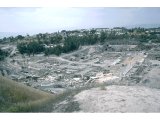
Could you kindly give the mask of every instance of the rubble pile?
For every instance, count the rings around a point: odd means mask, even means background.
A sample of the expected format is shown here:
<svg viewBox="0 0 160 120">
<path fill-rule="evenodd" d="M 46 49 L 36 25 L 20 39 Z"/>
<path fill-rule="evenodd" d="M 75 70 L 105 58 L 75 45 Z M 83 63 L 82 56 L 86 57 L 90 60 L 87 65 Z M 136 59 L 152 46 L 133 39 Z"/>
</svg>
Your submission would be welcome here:
<svg viewBox="0 0 160 120">
<path fill-rule="evenodd" d="M 0 75 L 6 76 L 16 81 L 21 82 L 27 85 L 40 89 L 44 91 L 48 91 L 54 94 L 58 94 L 63 92 L 69 89 L 74 89 L 79 88 L 86 87 L 92 84 L 101 84 L 123 86 L 127 87 L 131 86 L 135 86 L 135 91 L 137 90 L 136 86 L 140 86 L 145 87 L 142 91 L 148 88 L 150 89 L 154 88 L 155 89 L 160 88 L 159 72 L 160 70 L 160 62 L 158 57 L 156 57 L 160 54 L 152 49 L 148 51 L 137 51 L 133 50 L 137 45 L 108 45 L 106 50 L 103 45 L 95 45 L 91 46 L 84 46 L 80 48 L 76 51 L 58 56 L 53 55 L 47 56 L 43 54 L 39 54 L 32 56 L 22 55 L 16 51 L 15 46 L 9 47 L 5 47 L 5 49 L 9 48 L 11 50 L 11 54 L 15 53 L 15 55 L 7 57 L 4 61 L 0 63 Z M 74 101 L 75 97 L 71 100 Z M 106 111 L 112 111 L 111 109 Z M 128 103 L 125 104 L 128 105 Z"/>
</svg>

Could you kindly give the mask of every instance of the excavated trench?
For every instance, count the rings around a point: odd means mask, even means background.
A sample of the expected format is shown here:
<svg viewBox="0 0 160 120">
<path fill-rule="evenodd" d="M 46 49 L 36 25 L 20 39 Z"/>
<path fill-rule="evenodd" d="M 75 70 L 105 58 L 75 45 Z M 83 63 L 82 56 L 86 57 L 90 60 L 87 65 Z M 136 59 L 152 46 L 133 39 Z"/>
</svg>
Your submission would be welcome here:
<svg viewBox="0 0 160 120">
<path fill-rule="evenodd" d="M 46 91 L 56 94 L 64 93 L 67 91 L 71 92 L 66 94 L 68 95 L 53 103 L 53 112 L 159 112 L 160 110 L 160 100 L 159 96 L 160 92 L 159 90 L 160 82 L 159 78 L 160 74 L 160 62 L 156 59 L 151 59 L 150 54 L 144 51 L 132 51 L 136 47 L 135 45 L 127 46 L 116 46 L 112 45 L 112 51 L 106 51 L 103 46 L 97 45 L 92 46 L 85 46 L 81 48 L 81 49 L 71 53 L 62 55 L 58 57 L 53 55 L 47 57 L 42 54 L 37 55 L 33 56 L 23 56 L 16 52 L 15 47 L 12 47 L 11 54 L 16 54 L 13 56 L 9 56 L 5 61 L 0 63 L 0 74 L 8 77 L 12 79 L 30 86 Z M 73 92 L 77 89 L 81 89 L 77 92 Z"/>
</svg>

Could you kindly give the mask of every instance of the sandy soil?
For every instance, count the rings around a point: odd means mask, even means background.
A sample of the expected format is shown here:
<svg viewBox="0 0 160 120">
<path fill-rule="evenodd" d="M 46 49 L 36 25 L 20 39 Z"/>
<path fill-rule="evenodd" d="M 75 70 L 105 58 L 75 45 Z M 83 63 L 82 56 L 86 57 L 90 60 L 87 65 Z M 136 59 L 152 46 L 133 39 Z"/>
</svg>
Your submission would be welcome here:
<svg viewBox="0 0 160 120">
<path fill-rule="evenodd" d="M 101 88 L 95 88 L 88 90 L 83 91 L 76 95 L 75 97 L 75 101 L 77 101 L 80 105 L 80 112 L 160 112 L 160 91 L 156 89 L 146 88 L 147 87 L 133 86 L 118 86 L 112 85 L 114 86 L 110 86 L 106 87 L 106 90 L 101 90 Z"/>
</svg>

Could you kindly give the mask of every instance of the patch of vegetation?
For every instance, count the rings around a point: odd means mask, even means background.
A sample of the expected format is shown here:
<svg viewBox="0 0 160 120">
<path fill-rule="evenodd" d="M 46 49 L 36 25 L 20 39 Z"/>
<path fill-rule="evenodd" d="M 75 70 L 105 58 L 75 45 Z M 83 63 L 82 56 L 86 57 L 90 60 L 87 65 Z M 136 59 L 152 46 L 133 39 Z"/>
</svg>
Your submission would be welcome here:
<svg viewBox="0 0 160 120">
<path fill-rule="evenodd" d="M 152 42 L 153 43 L 159 43 L 160 41 L 159 33 L 150 31 L 150 29 L 140 28 L 127 29 L 125 28 L 117 28 L 121 31 L 112 30 L 108 32 L 106 31 L 98 31 L 95 29 L 93 29 L 89 31 L 83 31 L 83 32 L 76 30 L 70 31 L 66 31 L 64 30 L 61 32 L 54 33 L 53 35 L 47 33 L 41 34 L 43 33 L 40 33 L 33 37 L 28 35 L 27 37 L 20 36 L 20 35 L 14 38 L 13 37 L 7 38 L 4 39 L 9 39 L 11 42 L 13 38 L 19 42 L 17 46 L 17 47 L 21 54 L 27 53 L 28 55 L 33 54 L 33 55 L 42 52 L 46 55 L 54 54 L 57 55 L 61 55 L 61 53 L 67 53 L 76 50 L 81 46 L 85 45 L 104 44 L 104 43 L 115 44 L 136 44 L 136 46 L 139 42 L 140 44 Z"/>
<path fill-rule="evenodd" d="M 39 42 L 33 41 L 32 42 L 26 43 L 23 42 L 18 44 L 17 47 L 20 53 L 22 54 L 27 53 L 30 57 L 30 54 L 34 54 L 32 55 L 39 53 L 44 52 L 45 49 L 43 45 L 38 43 Z"/>
<path fill-rule="evenodd" d="M 7 57 L 8 56 L 8 52 L 4 51 L 0 49 L 0 61 L 4 60 L 6 56 Z"/>
<path fill-rule="evenodd" d="M 45 55 L 47 56 L 51 54 L 54 54 L 58 56 L 63 52 L 63 47 L 59 45 L 58 46 L 51 48 L 46 48 L 44 52 Z"/>
<path fill-rule="evenodd" d="M 35 89 L 24 85 L 8 79 L 1 76 L 0 77 L 0 112 L 44 112 L 49 111 L 50 108 L 49 107 L 51 103 L 54 98 L 55 97 L 51 94 Z"/>
</svg>

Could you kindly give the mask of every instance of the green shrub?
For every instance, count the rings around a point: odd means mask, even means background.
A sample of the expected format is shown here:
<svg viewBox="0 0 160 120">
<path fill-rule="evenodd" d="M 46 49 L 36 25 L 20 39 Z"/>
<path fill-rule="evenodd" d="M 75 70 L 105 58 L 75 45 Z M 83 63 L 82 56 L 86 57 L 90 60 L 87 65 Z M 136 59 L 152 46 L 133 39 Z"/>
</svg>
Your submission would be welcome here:
<svg viewBox="0 0 160 120">
<path fill-rule="evenodd" d="M 8 56 L 8 52 L 4 51 L 0 49 L 0 61 L 4 60 L 6 56 L 7 57 Z"/>
</svg>

